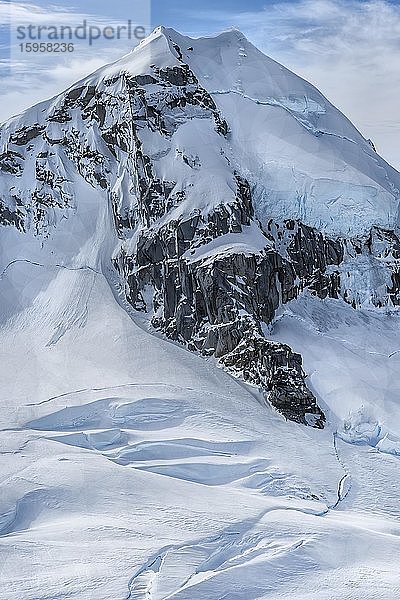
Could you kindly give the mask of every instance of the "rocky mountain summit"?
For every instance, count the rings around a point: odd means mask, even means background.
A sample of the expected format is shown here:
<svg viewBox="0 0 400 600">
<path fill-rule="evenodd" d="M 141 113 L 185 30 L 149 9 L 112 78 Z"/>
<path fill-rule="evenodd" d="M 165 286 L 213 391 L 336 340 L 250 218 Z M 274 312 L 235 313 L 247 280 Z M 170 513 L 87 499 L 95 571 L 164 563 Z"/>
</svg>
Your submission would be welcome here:
<svg viewBox="0 0 400 600">
<path fill-rule="evenodd" d="M 62 94 L 3 124 L 0 136 L 0 222 L 3 231 L 14 230 L 13 241 L 35 237 L 42 253 L 55 253 L 59 264 L 66 264 L 58 240 L 65 224 L 69 222 L 70 245 L 87 225 L 76 215 L 87 199 L 77 183 L 82 180 L 94 190 L 99 207 L 105 207 L 105 237 L 91 252 L 98 254 L 99 269 L 117 291 L 116 299 L 147 315 L 152 329 L 206 357 L 214 357 L 228 372 L 263 391 L 266 400 L 288 419 L 322 429 L 327 420 L 316 396 L 308 386 L 301 357 L 287 345 L 270 339 L 269 331 L 280 307 L 306 293 L 347 303 L 356 310 L 363 306 L 393 311 L 400 303 L 399 174 L 377 155 L 372 145 L 312 86 L 259 52 L 236 30 L 213 38 L 193 40 L 161 27 L 129 55 L 87 77 Z M 8 250 L 9 261 L 34 259 L 30 256 L 14 255 Z"/>
</svg>

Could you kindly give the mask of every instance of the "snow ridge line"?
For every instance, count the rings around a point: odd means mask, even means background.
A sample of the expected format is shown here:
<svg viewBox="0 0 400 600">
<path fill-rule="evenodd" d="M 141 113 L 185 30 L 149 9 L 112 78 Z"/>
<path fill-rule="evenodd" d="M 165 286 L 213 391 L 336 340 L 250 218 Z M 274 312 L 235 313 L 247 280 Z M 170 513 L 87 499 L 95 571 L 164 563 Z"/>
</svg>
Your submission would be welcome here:
<svg viewBox="0 0 400 600">
<path fill-rule="evenodd" d="M 55 396 L 37 403 L 25 404 L 26 407 L 40 406 L 49 402 L 69 396 L 83 393 L 94 392 L 101 392 L 109 390 L 115 390 L 127 387 L 154 387 L 158 386 L 163 387 L 169 387 L 172 389 L 178 389 L 168 384 L 156 382 L 154 383 L 129 383 L 123 384 L 116 386 L 110 386 L 99 388 L 85 388 L 73 391 L 67 392 L 57 396 Z"/>
<path fill-rule="evenodd" d="M 3 270 L 0 275 L 0 280 L 2 280 L 9 269 L 14 265 L 18 263 L 23 263 L 30 264 L 34 266 L 45 268 L 58 268 L 67 270 L 71 271 L 75 271 L 88 270 L 98 275 L 102 275 L 102 273 L 89 265 L 85 265 L 80 267 L 69 267 L 65 265 L 57 264 L 44 264 L 29 260 L 30 259 L 15 259 L 8 264 Z"/>
<path fill-rule="evenodd" d="M 284 109 L 287 112 L 303 127 L 315 135 L 326 135 L 338 138 L 349 142 L 353 144 L 357 145 L 356 141 L 346 136 L 344 136 L 327 131 L 318 129 L 311 124 L 308 120 L 300 118 L 292 109 L 274 98 L 271 98 L 267 100 L 261 100 L 253 98 L 244 93 L 239 90 L 232 89 L 230 90 L 217 90 L 209 92 L 211 96 L 220 95 L 236 94 L 254 103 L 259 105 L 276 107 Z"/>
</svg>

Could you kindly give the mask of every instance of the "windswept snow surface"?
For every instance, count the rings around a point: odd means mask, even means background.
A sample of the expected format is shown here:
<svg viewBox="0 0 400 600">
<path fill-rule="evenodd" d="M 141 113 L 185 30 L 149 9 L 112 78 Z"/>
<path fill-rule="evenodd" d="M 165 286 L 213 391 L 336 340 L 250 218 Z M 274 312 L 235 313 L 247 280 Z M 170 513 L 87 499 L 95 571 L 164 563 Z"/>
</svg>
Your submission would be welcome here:
<svg viewBox="0 0 400 600">
<path fill-rule="evenodd" d="M 1 326 L 0 500 L 1 600 L 97 599 L 271 599 L 396 599 L 400 591 L 397 558 L 400 547 L 400 525 L 397 508 L 399 476 L 397 458 L 383 449 L 395 441 L 396 389 L 385 413 L 383 399 L 370 395 L 383 436 L 375 431 L 372 421 L 357 417 L 358 403 L 341 394 L 333 399 L 331 424 L 323 432 L 289 423 L 262 403 L 255 390 L 244 387 L 209 362 L 147 332 L 144 323 L 115 301 L 119 291 L 101 270 L 105 239 L 113 240 L 104 223 L 108 208 L 103 198 L 97 196 L 97 214 L 94 218 L 95 203 L 87 194 L 86 212 L 94 219 L 72 258 L 66 253 L 62 266 L 54 248 L 68 238 L 68 222 L 43 249 L 34 238 L 20 246 L 17 262 L 2 265 L 0 292 L 8 302 Z M 343 360 L 340 382 L 365 365 L 365 354 L 351 362 Z M 331 334 L 341 345 L 347 317 L 345 313 Z M 380 338 L 383 355 L 387 337 L 391 339 L 390 353 L 396 350 L 389 325 Z M 13 246 L 20 234 L 8 230 L 3 242 Z M 326 337 L 324 369 L 330 369 L 328 348 L 333 343 Z M 325 380 L 326 370 L 312 384 L 325 397 L 330 396 L 316 384 Z M 281 339 L 296 333 L 296 328 L 278 331 Z M 359 440 L 350 438 L 367 429 L 371 436 Z M 278 322 L 281 329 L 290 315 Z M 293 342 L 303 339 L 301 331 Z M 12 290 L 21 290 L 15 299 Z"/>
<path fill-rule="evenodd" d="M 1 470 L 0 531 L 2 600 L 89 599 L 243 598 L 327 598 L 397 598 L 400 591 L 397 557 L 400 546 L 400 524 L 397 517 L 398 459 L 369 449 L 369 445 L 349 446 L 342 435 L 334 436 L 333 426 L 322 432 L 288 423 L 214 365 L 148 333 L 118 305 L 104 276 L 88 269 L 82 271 L 20 263 L 9 268 L 1 283 L 18 276 L 25 281 L 24 307 L 1 328 L 2 411 L 0 417 Z"/>
<path fill-rule="evenodd" d="M 337 301 L 318 301 L 305 296 L 281 310 L 271 334 L 302 352 L 312 387 L 329 417 L 323 432 L 287 422 L 264 403 L 256 389 L 245 386 L 205 360 L 149 332 L 145 321 L 124 304 L 110 261 L 117 242 L 106 196 L 70 175 L 78 205 L 45 240 L 9 227 L 0 230 L 0 392 L 0 600 L 316 600 L 395 600 L 400 597 L 400 522 L 398 509 L 400 434 L 398 316 L 386 318 L 377 313 L 355 312 Z M 260 54 L 235 31 L 223 37 L 199 42 L 175 34 L 175 42 L 223 111 L 239 95 L 242 103 L 231 139 L 232 146 L 245 148 L 243 135 L 256 136 L 253 154 L 242 153 L 243 162 L 272 192 L 259 194 L 257 208 L 260 216 L 304 210 L 305 221 L 322 220 L 326 229 L 363 228 L 373 221 L 394 222 L 397 217 L 397 193 L 386 183 L 400 178 L 370 148 L 353 126 L 311 86 Z M 161 66 L 172 32 L 162 29 L 123 62 L 136 73 L 154 62 Z M 214 63 L 224 60 L 232 65 L 223 81 L 213 78 Z M 363 223 L 349 223 L 343 208 L 355 202 Z M 246 231 L 239 241 L 244 249 L 259 242 Z M 359 160 L 347 159 L 355 140 L 360 146 Z M 272 159 L 278 148 L 284 157 L 279 167 Z M 296 155 L 299 171 L 287 167 Z M 41 106 L 28 118 L 39 119 Z M 226 56 L 218 55 L 223 38 Z M 340 189 L 333 203 L 331 188 Z M 292 205 L 298 189 L 302 200 Z M 106 67 L 105 75 L 122 66 Z M 233 240 L 226 239 L 225 253 Z"/>
</svg>

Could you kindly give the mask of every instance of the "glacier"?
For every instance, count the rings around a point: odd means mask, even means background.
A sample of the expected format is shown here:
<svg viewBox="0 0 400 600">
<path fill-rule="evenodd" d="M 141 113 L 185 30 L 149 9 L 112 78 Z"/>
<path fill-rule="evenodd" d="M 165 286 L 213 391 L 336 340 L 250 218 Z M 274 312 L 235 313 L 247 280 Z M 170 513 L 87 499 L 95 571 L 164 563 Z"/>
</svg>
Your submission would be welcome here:
<svg viewBox="0 0 400 600">
<path fill-rule="evenodd" d="M 162 26 L 126 57 L 93 73 L 56 97 L 4 123 L 0 130 L 0 342 L 1 407 L 0 416 L 0 600 L 156 600 L 177 599 L 395 600 L 400 593 L 397 557 L 400 547 L 398 456 L 400 452 L 399 360 L 400 242 L 398 237 L 400 174 L 385 162 L 347 119 L 314 87 L 261 53 L 236 29 L 211 38 L 192 39 Z"/>
</svg>

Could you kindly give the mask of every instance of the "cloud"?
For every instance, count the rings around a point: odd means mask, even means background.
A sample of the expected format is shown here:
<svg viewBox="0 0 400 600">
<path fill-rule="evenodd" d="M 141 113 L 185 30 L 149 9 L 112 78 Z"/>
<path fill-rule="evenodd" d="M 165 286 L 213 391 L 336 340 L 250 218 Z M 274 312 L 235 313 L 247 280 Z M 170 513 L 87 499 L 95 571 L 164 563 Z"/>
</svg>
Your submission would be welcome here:
<svg viewBox="0 0 400 600">
<path fill-rule="evenodd" d="M 4 37 L 0 42 L 3 57 L 0 61 L 1 86 L 0 93 L 0 123 L 13 115 L 18 114 L 33 104 L 55 95 L 75 82 L 100 67 L 119 58 L 131 50 L 138 40 L 128 39 L 122 35 L 122 39 L 108 41 L 102 38 L 89 47 L 87 40 L 79 41 L 74 39 L 74 52 L 62 54 L 31 52 L 21 52 L 20 41 L 16 34 L 18 26 L 30 24 L 36 26 L 65 26 L 76 27 L 87 21 L 87 25 L 100 27 L 126 25 L 126 22 L 116 21 L 104 15 L 99 15 L 67 8 L 62 5 L 48 4 L 42 1 L 40 6 L 32 2 L 0 0 L 0 21 L 8 24 L 10 37 L 4 35 L 4 26 L 1 32 Z M 141 0 L 130 0 L 130 15 L 134 14 L 137 22 L 149 29 L 149 15 L 146 3 Z"/>
<path fill-rule="evenodd" d="M 45 82 L 40 82 L 35 74 L 26 73 L 19 78 L 18 84 L 12 85 L 13 77 L 9 77 L 10 83 L 1 95 L 0 123 L 6 120 L 11 116 L 19 114 L 29 107 L 46 99 L 53 97 L 80 79 L 104 65 L 104 62 L 112 62 L 111 56 L 109 61 L 103 56 L 101 57 L 94 57 L 86 61 L 76 60 L 64 65 L 55 65 L 54 68 L 48 71 Z"/>
<path fill-rule="evenodd" d="M 76 19 L 76 13 L 65 8 L 61 9 L 60 7 L 53 6 L 49 8 L 45 8 L 35 4 L 26 2 L 19 2 L 0 0 L 0 18 L 2 22 L 8 20 L 11 24 L 18 23 L 29 22 L 33 24 L 46 24 L 57 20 L 61 21 L 67 25 L 73 23 Z"/>
</svg>

